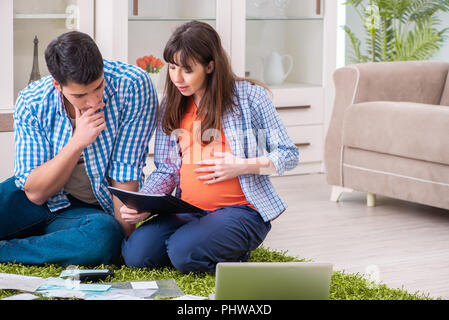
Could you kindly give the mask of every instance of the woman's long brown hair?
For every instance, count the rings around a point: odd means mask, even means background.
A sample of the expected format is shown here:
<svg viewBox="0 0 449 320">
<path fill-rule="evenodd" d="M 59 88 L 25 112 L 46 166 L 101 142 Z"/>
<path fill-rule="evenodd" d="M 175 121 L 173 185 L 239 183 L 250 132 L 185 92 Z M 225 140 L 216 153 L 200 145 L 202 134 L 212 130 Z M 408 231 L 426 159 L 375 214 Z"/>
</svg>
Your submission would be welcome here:
<svg viewBox="0 0 449 320">
<path fill-rule="evenodd" d="M 188 68 L 192 60 L 206 67 L 212 61 L 214 61 L 214 69 L 212 73 L 206 75 L 206 83 L 205 92 L 198 107 L 197 116 L 201 121 L 201 138 L 206 130 L 210 129 L 221 130 L 221 119 L 223 114 L 228 111 L 235 112 L 236 105 L 233 98 L 236 96 L 236 89 L 233 81 L 239 79 L 233 72 L 227 55 L 221 44 L 220 36 L 217 33 L 209 24 L 197 21 L 191 21 L 182 25 L 175 30 L 165 47 L 163 57 L 166 62 L 179 65 Z M 183 96 L 169 78 L 169 70 L 167 70 L 167 80 L 165 86 L 165 106 L 161 124 L 164 132 L 169 135 L 176 129 L 180 127 L 182 117 L 186 109 L 190 97 Z M 176 54 L 179 61 L 175 61 Z"/>
</svg>

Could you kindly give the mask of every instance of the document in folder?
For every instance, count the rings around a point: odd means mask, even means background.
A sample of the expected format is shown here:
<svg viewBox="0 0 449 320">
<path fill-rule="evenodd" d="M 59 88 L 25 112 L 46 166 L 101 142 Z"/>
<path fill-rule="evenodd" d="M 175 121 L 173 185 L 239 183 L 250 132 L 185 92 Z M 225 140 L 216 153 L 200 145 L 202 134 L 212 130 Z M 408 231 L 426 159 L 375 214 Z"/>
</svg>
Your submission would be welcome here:
<svg viewBox="0 0 449 320">
<path fill-rule="evenodd" d="M 205 211 L 182 200 L 173 196 L 166 194 L 148 194 L 139 192 L 135 192 L 119 189 L 114 187 L 108 186 L 109 191 L 116 196 L 128 207 L 136 210 L 140 212 L 149 212 L 160 215 L 163 214 L 192 213 L 205 213 Z"/>
</svg>

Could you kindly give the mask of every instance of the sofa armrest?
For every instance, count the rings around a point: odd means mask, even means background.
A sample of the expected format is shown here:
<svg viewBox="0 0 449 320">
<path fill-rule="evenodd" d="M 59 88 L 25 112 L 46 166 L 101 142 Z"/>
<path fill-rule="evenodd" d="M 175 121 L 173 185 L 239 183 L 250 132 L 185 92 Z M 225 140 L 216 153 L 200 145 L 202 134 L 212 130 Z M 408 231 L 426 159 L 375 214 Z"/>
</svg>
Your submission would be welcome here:
<svg viewBox="0 0 449 320">
<path fill-rule="evenodd" d="M 335 87 L 335 96 L 331 119 L 325 140 L 324 157 L 326 176 L 328 184 L 336 186 L 342 184 L 340 175 L 342 132 L 344 113 L 347 107 L 352 104 L 357 86 L 358 78 L 358 72 L 356 68 L 350 66 L 336 70 L 333 75 Z"/>
</svg>

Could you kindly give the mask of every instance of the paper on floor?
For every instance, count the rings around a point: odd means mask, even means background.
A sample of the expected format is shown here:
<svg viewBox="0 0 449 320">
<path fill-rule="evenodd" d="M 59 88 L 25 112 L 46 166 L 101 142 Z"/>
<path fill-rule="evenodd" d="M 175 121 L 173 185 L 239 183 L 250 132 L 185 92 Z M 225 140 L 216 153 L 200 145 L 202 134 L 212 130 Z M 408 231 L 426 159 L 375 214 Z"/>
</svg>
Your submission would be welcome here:
<svg viewBox="0 0 449 320">
<path fill-rule="evenodd" d="M 159 288 L 156 282 L 157 281 L 134 281 L 136 282 L 131 282 L 131 285 L 133 289 L 157 289 Z"/>
<path fill-rule="evenodd" d="M 29 293 L 20 293 L 22 294 L 18 294 L 6 297 L 0 300 L 33 300 L 38 298 L 40 297 Z"/>
<path fill-rule="evenodd" d="M 68 279 L 54 278 L 51 277 L 46 279 L 47 281 L 41 286 L 38 288 L 37 292 L 45 296 L 50 297 L 75 298 L 84 299 L 89 292 L 93 292 L 100 293 L 107 291 L 112 286 L 101 284 L 84 284 L 77 280 Z"/>
<path fill-rule="evenodd" d="M 49 297 L 68 298 L 72 298 L 85 299 L 86 295 L 86 293 L 80 291 L 74 290 L 69 290 L 71 289 L 65 290 L 61 289 L 57 289 L 55 290 L 51 290 L 38 292 L 44 296 Z"/>
<path fill-rule="evenodd" d="M 28 276 L 18 275 L 16 274 L 0 273 L 0 289 L 7 289 L 23 291 L 33 292 L 37 290 L 40 286 L 46 282 L 46 279 L 40 277 Z"/>
<path fill-rule="evenodd" d="M 96 294 L 91 294 L 85 298 L 87 300 L 152 300 L 150 297 L 158 290 L 140 289 L 122 289 L 112 288 L 107 292 Z"/>
</svg>

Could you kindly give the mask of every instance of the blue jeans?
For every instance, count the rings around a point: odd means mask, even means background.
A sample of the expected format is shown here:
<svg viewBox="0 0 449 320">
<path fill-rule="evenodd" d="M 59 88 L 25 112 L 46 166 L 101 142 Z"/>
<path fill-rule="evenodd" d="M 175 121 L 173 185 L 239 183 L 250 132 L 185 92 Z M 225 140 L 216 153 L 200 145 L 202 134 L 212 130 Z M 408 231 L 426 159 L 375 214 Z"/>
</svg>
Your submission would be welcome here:
<svg viewBox="0 0 449 320">
<path fill-rule="evenodd" d="M 116 219 L 103 211 L 101 207 L 87 204 L 72 198 L 70 207 L 51 213 L 46 205 L 39 206 L 29 201 L 24 192 L 17 188 L 13 176 L 0 184 L 0 263 L 13 262 L 27 264 L 38 264 L 51 263 L 63 265 L 92 265 L 112 263 L 120 257 L 120 246 L 123 239 L 123 229 Z"/>
<path fill-rule="evenodd" d="M 140 267 L 159 268 L 167 266 L 172 266 L 183 273 L 194 272 L 214 272 L 217 263 L 227 261 L 246 261 L 249 257 L 250 252 L 259 246 L 263 241 L 271 228 L 270 222 L 265 223 L 258 212 L 247 206 L 235 205 L 218 209 L 205 215 L 191 214 L 183 214 L 159 216 L 149 220 L 136 229 L 133 234 L 122 242 L 122 255 L 127 265 L 133 267 Z"/>
</svg>

